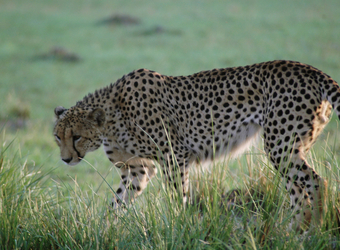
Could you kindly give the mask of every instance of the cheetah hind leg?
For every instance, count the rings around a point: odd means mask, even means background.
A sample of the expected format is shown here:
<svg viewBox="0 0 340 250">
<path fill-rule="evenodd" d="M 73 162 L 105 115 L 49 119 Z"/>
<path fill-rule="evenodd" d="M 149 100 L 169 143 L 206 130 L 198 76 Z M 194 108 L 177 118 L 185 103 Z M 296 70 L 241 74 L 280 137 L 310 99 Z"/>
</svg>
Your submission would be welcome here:
<svg viewBox="0 0 340 250">
<path fill-rule="evenodd" d="M 290 228 L 294 228 L 298 231 L 302 231 L 308 228 L 312 220 L 319 226 L 323 224 L 322 215 L 324 209 L 326 209 L 324 206 L 324 199 L 327 195 L 327 182 L 322 179 L 315 171 L 314 169 L 307 164 L 305 160 L 301 160 L 301 162 L 295 163 L 293 169 L 297 170 L 299 171 L 291 171 L 288 173 L 286 189 L 290 192 L 291 207 L 296 213 L 291 222 Z"/>
<path fill-rule="evenodd" d="M 153 164 L 148 164 L 148 166 L 144 163 L 142 164 L 126 165 L 120 169 L 121 171 L 121 181 L 117 190 L 116 193 L 118 197 L 114 197 L 112 200 L 112 207 L 115 209 L 119 208 L 122 204 L 122 203 L 126 205 L 134 201 L 136 197 L 140 195 L 146 187 L 151 178 L 155 176 L 157 172 L 157 170 Z"/>
<path fill-rule="evenodd" d="M 323 206 L 322 197 L 325 197 L 326 185 L 328 184 L 317 174 L 313 168 L 309 166 L 305 159 L 300 156 L 294 157 L 290 158 L 290 162 L 281 162 L 280 167 L 277 163 L 275 167 L 280 169 L 280 173 L 284 176 L 287 182 L 286 189 L 289 193 L 290 197 L 291 208 L 295 213 L 290 224 L 290 228 L 300 232 L 305 231 L 309 227 L 312 220 L 316 222 L 318 225 L 322 225 L 322 218 Z"/>
<path fill-rule="evenodd" d="M 291 146 L 289 141 L 282 145 L 276 145 L 270 150 L 266 146 L 266 153 L 271 152 L 270 157 L 271 161 L 280 174 L 282 175 L 286 182 L 286 190 L 289 192 L 291 204 L 291 208 L 295 213 L 290 225 L 290 228 L 300 232 L 305 230 L 309 227 L 312 220 L 316 222 L 320 226 L 322 222 L 323 203 L 321 199 L 326 197 L 326 183 L 305 160 L 305 156 L 308 151 L 304 146 L 307 143 L 301 143 L 298 136 L 294 138 L 295 143 Z M 283 154 L 276 154 L 280 152 L 280 148 L 286 149 Z"/>
<path fill-rule="evenodd" d="M 302 232 L 309 227 L 312 217 L 310 200 L 306 191 L 301 188 L 295 181 L 287 180 L 286 189 L 289 192 L 291 209 L 292 209 L 294 215 L 293 216 L 290 222 L 289 227 L 291 230 L 295 230 L 298 232 Z"/>
</svg>

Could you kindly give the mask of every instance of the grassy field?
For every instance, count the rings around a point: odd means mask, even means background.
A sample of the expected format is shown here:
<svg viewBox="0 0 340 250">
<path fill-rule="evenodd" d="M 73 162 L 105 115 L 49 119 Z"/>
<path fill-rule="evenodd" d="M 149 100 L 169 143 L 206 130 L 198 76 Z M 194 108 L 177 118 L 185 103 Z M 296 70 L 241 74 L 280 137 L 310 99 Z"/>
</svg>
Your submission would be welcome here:
<svg viewBox="0 0 340 250">
<path fill-rule="evenodd" d="M 88 93 L 114 82 L 123 75 L 137 68 L 146 68 L 170 75 L 185 75 L 207 69 L 236 66 L 277 59 L 295 60 L 310 64 L 322 70 L 340 82 L 340 5 L 337 0 L 313 1 L 176 1 L 110 1 L 106 0 L 86 1 L 23 1 L 0 1 L 0 124 L 1 128 L 0 181 L 0 249 L 44 249 L 48 248 L 77 249 L 183 249 L 335 249 L 340 247 L 336 234 L 329 227 L 315 228 L 306 235 L 292 235 L 287 228 L 290 215 L 286 194 L 280 190 L 280 181 L 272 177 L 271 169 L 260 150 L 234 161 L 219 165 L 223 170 L 213 170 L 211 178 L 204 176 L 198 181 L 193 177 L 192 193 L 199 193 L 204 204 L 200 207 L 194 206 L 184 209 L 178 204 L 174 206 L 169 196 L 157 182 L 125 213 L 116 214 L 108 211 L 107 204 L 119 180 L 118 174 L 100 150 L 87 156 L 87 162 L 74 167 L 62 165 L 52 134 L 55 106 L 70 107 Z M 340 149 L 337 119 L 333 118 L 316 144 L 310 160 L 319 173 L 330 181 L 329 207 L 336 202 L 338 195 Z M 235 188 L 253 187 L 259 178 L 263 184 L 264 201 L 258 208 L 241 206 L 241 212 L 231 211 L 220 205 L 223 191 Z M 334 219 L 331 210 L 326 216 L 329 225 Z"/>
</svg>

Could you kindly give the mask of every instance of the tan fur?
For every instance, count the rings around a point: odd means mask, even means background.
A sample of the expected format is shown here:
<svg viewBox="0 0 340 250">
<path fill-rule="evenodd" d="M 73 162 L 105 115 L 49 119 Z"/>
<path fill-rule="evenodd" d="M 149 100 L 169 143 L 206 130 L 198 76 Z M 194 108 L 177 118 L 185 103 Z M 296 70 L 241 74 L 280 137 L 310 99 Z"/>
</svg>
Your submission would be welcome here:
<svg viewBox="0 0 340 250">
<path fill-rule="evenodd" d="M 188 185 L 188 171 L 192 163 L 208 161 L 220 157 L 227 157 L 247 149 L 259 132 L 263 131 L 264 148 L 272 163 L 287 183 L 286 187 L 290 195 L 292 209 L 297 213 L 291 227 L 299 230 L 302 224 L 309 224 L 313 218 L 320 222 L 323 208 L 322 195 L 326 183 L 306 161 L 306 154 L 329 120 L 332 106 L 339 117 L 340 105 L 340 89 L 337 83 L 327 75 L 315 68 L 301 63 L 289 61 L 273 61 L 241 67 L 209 70 L 187 76 L 171 77 L 144 69 L 134 71 L 120 79 L 116 83 L 87 96 L 73 107 L 66 109 L 60 106 L 55 109 L 56 121 L 54 132 L 64 162 L 70 165 L 78 164 L 86 153 L 95 150 L 102 144 L 108 158 L 122 171 L 122 180 L 113 201 L 114 207 L 121 201 L 128 202 L 141 194 L 150 178 L 156 174 L 154 160 L 159 163 L 166 178 L 174 187 L 183 191 L 183 198 L 185 202 Z M 182 182 L 177 181 L 179 176 Z"/>
</svg>

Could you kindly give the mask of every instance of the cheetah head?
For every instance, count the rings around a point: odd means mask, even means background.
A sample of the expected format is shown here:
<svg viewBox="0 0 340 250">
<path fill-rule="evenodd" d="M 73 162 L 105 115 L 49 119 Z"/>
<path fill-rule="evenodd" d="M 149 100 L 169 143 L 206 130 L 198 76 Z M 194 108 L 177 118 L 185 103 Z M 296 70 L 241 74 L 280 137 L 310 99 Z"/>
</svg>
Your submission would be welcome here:
<svg viewBox="0 0 340 250">
<path fill-rule="evenodd" d="M 102 143 L 102 132 L 101 132 L 105 122 L 105 112 L 101 109 L 87 110 L 76 106 L 66 110 L 64 107 L 58 106 L 54 111 L 57 120 L 56 120 L 54 128 L 54 134 L 56 142 L 60 149 L 61 160 L 69 165 L 76 165 L 82 160 L 87 152 L 95 151 Z"/>
</svg>

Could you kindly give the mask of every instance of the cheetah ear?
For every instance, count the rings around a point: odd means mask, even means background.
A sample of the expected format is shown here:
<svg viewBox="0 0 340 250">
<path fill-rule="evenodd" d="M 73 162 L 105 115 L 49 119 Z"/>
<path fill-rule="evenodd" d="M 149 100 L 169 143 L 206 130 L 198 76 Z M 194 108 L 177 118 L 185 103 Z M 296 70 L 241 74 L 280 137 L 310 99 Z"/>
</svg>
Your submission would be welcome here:
<svg viewBox="0 0 340 250">
<path fill-rule="evenodd" d="M 54 111 L 56 118 L 59 119 L 59 117 L 68 109 L 63 108 L 65 107 L 59 106 L 55 108 Z"/>
<path fill-rule="evenodd" d="M 104 110 L 103 110 L 99 108 L 95 109 L 88 114 L 87 118 L 89 121 L 94 123 L 99 127 L 103 126 L 105 122 L 105 118 L 106 119 Z"/>
</svg>

